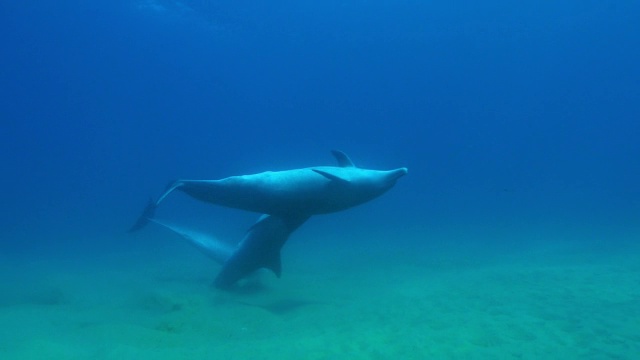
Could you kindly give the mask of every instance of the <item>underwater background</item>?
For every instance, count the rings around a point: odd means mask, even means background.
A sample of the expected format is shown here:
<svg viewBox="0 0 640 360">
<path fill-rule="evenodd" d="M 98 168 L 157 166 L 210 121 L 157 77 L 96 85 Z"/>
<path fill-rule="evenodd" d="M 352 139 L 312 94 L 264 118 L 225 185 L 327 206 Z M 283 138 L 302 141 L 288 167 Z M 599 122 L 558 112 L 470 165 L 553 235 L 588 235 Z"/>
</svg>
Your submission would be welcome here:
<svg viewBox="0 0 640 360">
<path fill-rule="evenodd" d="M 250 359 L 425 359 L 637 359 L 640 355 L 640 2 L 629 0 L 503 1 L 330 0 L 326 1 L 81 0 L 23 1 L 0 2 L 0 155 L 2 159 L 0 221 L 0 358 L 13 359 L 245 358 Z M 151 197 L 157 197 L 172 179 L 218 179 L 233 175 L 333 164 L 330 149 L 346 151 L 358 167 L 377 169 L 408 168 L 410 173 L 379 199 L 343 212 L 313 217 L 290 237 L 282 252 L 283 277 L 261 271 L 256 291 L 224 292 L 209 287 L 220 268 L 174 234 L 153 225 L 136 234 L 126 233 Z M 259 215 L 203 204 L 180 194 L 168 199 L 158 210 L 158 217 L 206 231 L 233 244 Z"/>
</svg>

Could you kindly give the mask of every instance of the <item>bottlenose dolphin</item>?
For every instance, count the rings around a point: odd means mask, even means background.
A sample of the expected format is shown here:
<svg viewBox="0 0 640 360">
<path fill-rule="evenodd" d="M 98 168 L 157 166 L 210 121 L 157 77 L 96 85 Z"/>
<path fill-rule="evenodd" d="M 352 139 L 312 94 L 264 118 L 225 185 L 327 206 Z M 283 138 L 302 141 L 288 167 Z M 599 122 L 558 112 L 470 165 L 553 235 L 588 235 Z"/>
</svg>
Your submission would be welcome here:
<svg viewBox="0 0 640 360">
<path fill-rule="evenodd" d="M 339 166 L 322 166 L 280 171 L 269 171 L 252 175 L 234 176 L 218 180 L 178 180 L 170 184 L 156 202 L 150 202 L 139 220 L 129 231 L 138 230 L 146 224 L 145 218 L 170 194 L 177 189 L 182 191 L 196 199 L 213 204 L 277 216 L 282 219 L 307 217 L 318 214 L 323 214 L 340 211 L 369 201 L 381 195 L 395 185 L 396 180 L 408 173 L 406 167 L 385 171 L 356 168 L 347 155 L 334 149 L 333 154 L 337 159 Z"/>
<path fill-rule="evenodd" d="M 292 232 L 308 219 L 308 217 L 284 218 L 264 214 L 248 231 L 239 244 L 235 247 L 220 241 L 212 236 L 180 226 L 160 221 L 156 219 L 147 219 L 178 234 L 215 261 L 224 265 L 214 281 L 215 286 L 222 289 L 229 289 L 238 281 L 261 268 L 266 268 L 272 271 L 279 278 L 281 274 L 280 250 Z"/>
<path fill-rule="evenodd" d="M 157 201 L 150 200 L 142 215 L 129 231 L 136 231 L 143 227 L 154 215 L 155 209 L 169 194 L 178 189 L 199 200 L 223 206 L 257 212 L 265 214 L 251 227 L 237 248 L 230 250 L 211 245 L 212 241 L 203 241 L 202 234 L 182 230 L 160 223 L 181 235 L 197 247 L 216 259 L 224 258 L 224 265 L 213 284 L 220 288 L 228 288 L 247 275 L 260 268 L 268 268 L 280 277 L 281 271 L 280 250 L 290 235 L 312 215 L 330 213 L 346 209 L 371 200 L 381 195 L 395 185 L 396 181 L 407 173 L 406 167 L 385 171 L 356 168 L 345 153 L 334 150 L 333 154 L 338 162 L 338 167 L 322 166 L 274 172 L 270 171 L 252 175 L 234 176 L 219 180 L 179 180 L 171 183 Z"/>
</svg>

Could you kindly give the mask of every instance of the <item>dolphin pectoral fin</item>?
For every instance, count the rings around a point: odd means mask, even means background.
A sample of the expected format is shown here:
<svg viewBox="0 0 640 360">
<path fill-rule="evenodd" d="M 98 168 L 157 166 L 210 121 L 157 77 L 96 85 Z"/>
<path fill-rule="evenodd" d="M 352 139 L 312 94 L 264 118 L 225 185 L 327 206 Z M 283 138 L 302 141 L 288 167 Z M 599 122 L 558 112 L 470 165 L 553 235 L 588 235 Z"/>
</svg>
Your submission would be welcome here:
<svg viewBox="0 0 640 360">
<path fill-rule="evenodd" d="M 325 177 L 330 180 L 340 183 L 344 184 L 348 184 L 349 180 L 340 177 L 323 170 L 315 169 L 311 170 Z"/>
<path fill-rule="evenodd" d="M 340 167 L 355 167 L 355 166 L 351 160 L 344 152 L 337 150 L 332 150 L 331 152 L 336 159 Z"/>
<path fill-rule="evenodd" d="M 154 217 L 156 207 L 156 203 L 150 198 L 148 203 L 143 212 L 137 220 L 135 224 L 129 229 L 129 232 L 136 232 L 142 228 L 148 223 L 150 219 Z"/>
</svg>

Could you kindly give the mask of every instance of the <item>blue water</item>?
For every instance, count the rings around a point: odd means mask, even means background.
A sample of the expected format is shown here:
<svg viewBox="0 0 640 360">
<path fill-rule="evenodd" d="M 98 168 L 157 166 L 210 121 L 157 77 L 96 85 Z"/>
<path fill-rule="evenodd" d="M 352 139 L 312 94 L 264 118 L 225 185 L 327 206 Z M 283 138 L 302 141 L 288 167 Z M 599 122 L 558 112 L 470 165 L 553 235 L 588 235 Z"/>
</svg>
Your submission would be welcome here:
<svg viewBox="0 0 640 360">
<path fill-rule="evenodd" d="M 0 180 L 0 251 L 5 259 L 25 256 L 43 259 L 68 254 L 82 258 L 109 251 L 150 248 L 154 241 L 123 236 L 150 197 L 159 195 L 168 181 L 176 178 L 211 179 L 263 171 L 333 164 L 330 149 L 342 149 L 361 167 L 383 169 L 407 166 L 410 173 L 383 197 L 358 208 L 310 222 L 302 234 L 332 234 L 326 245 L 347 248 L 352 245 L 335 237 L 360 231 L 396 235 L 393 241 L 380 240 L 380 246 L 422 246 L 431 239 L 486 244 L 488 249 L 513 248 L 513 233 L 530 234 L 542 243 L 568 237 L 590 249 L 627 252 L 640 235 L 640 40 L 639 3 L 635 1 L 571 0 L 558 2 L 520 1 L 289 1 L 121 0 L 100 2 L 73 0 L 43 1 L 24 0 L 0 2 L 0 153 L 3 171 Z M 163 210 L 162 216 L 205 219 L 214 215 L 217 229 L 225 236 L 240 236 L 256 215 L 208 207 L 184 198 Z M 408 238 L 398 235 L 413 230 L 423 236 Z M 305 248 L 301 240 L 294 245 L 297 252 Z"/>
</svg>

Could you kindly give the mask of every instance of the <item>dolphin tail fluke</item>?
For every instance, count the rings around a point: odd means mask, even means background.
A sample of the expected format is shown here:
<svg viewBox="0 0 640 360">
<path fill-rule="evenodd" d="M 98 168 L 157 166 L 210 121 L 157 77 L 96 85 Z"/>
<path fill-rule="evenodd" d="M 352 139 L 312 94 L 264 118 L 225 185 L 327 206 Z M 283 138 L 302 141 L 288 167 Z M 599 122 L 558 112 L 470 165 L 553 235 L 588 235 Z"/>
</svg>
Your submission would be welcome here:
<svg viewBox="0 0 640 360">
<path fill-rule="evenodd" d="M 140 216 L 136 222 L 129 230 L 129 232 L 133 232 L 137 231 L 141 229 L 148 223 L 150 219 L 154 217 L 155 211 L 157 204 L 153 199 L 149 199 L 149 201 L 143 212 Z"/>
<path fill-rule="evenodd" d="M 139 230 L 145 226 L 149 221 L 149 219 L 153 218 L 155 214 L 155 210 L 162 200 L 168 196 L 174 190 L 179 187 L 183 185 L 183 181 L 177 180 L 169 183 L 166 188 L 164 193 L 160 197 L 155 203 L 151 198 L 149 201 L 143 212 L 134 225 L 130 228 L 129 232 L 134 232 Z"/>
</svg>

